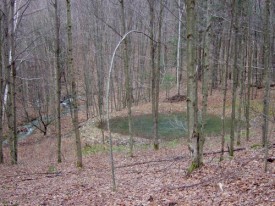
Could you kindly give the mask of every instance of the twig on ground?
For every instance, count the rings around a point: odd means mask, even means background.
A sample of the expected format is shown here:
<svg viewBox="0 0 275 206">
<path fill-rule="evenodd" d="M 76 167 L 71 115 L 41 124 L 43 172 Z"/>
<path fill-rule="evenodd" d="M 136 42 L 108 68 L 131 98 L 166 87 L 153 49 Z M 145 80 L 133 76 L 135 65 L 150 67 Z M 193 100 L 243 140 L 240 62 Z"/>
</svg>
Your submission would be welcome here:
<svg viewBox="0 0 275 206">
<path fill-rule="evenodd" d="M 177 156 L 177 157 L 166 159 L 153 160 L 141 162 L 139 162 L 131 164 L 121 165 L 116 167 L 116 169 L 122 168 L 135 166 L 140 165 L 152 163 L 166 162 L 169 161 L 169 162 L 172 161 L 178 161 L 183 159 L 185 157 L 183 156 Z"/>
</svg>

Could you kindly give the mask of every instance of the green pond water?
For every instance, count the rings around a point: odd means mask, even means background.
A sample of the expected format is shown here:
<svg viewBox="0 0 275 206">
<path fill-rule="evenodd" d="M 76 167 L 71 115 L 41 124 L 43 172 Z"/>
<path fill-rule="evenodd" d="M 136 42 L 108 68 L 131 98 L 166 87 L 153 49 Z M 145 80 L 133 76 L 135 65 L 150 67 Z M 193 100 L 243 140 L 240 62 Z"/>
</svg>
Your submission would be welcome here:
<svg viewBox="0 0 275 206">
<path fill-rule="evenodd" d="M 161 139 L 170 140 L 177 139 L 186 136 L 187 132 L 186 113 L 177 113 L 175 114 L 159 114 L 159 135 Z M 147 115 L 133 116 L 133 130 L 134 136 L 137 136 L 150 139 L 153 135 L 153 119 L 151 114 L 145 114 Z M 220 117 L 212 115 L 207 116 L 206 126 L 204 132 L 207 135 L 217 135 L 221 133 L 222 127 L 222 121 Z M 115 133 L 128 134 L 128 117 L 118 117 L 110 120 L 111 131 Z M 226 119 L 225 123 L 225 127 L 227 131 L 229 131 L 230 125 L 230 120 Z"/>
</svg>

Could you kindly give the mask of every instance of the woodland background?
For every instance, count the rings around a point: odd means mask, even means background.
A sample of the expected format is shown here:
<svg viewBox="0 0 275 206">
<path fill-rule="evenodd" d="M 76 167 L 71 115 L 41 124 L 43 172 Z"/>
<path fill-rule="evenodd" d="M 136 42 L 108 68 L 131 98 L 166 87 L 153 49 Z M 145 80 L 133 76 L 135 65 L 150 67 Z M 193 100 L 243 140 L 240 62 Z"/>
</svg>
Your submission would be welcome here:
<svg viewBox="0 0 275 206">
<path fill-rule="evenodd" d="M 232 160 L 236 167 L 248 165 L 246 169 L 252 173 L 249 180 L 240 178 L 242 183 L 253 181 L 258 174 L 268 186 L 256 183 L 267 189 L 264 197 L 258 201 L 271 205 L 275 182 L 266 180 L 274 178 L 274 148 L 275 96 L 274 92 L 275 80 L 275 2 L 269 0 L 82 0 L 1 0 L 0 5 L 0 73 L 1 77 L 0 126 L 0 157 L 2 180 L 7 179 L 0 193 L 1 204 L 33 201 L 38 194 L 31 194 L 29 200 L 23 198 L 22 193 L 13 198 L 11 193 L 16 188 L 7 186 L 10 180 L 11 185 L 36 180 L 36 175 L 60 177 L 60 181 L 71 180 L 73 174 L 88 178 L 90 170 L 97 164 L 96 174 L 100 176 L 100 169 L 104 174 L 111 169 L 113 190 L 117 188 L 115 173 L 121 167 L 131 167 L 134 171 L 147 177 L 160 171 L 166 173 L 160 164 L 150 167 L 150 172 L 141 166 L 142 172 L 132 168 L 136 165 L 145 165 L 157 162 L 171 161 L 177 165 L 179 160 L 186 158 L 187 162 L 179 163 L 181 172 L 172 173 L 173 165 L 168 166 L 171 177 L 157 178 L 173 182 L 179 173 L 189 175 L 195 172 L 189 182 L 196 182 L 189 188 L 194 188 L 193 192 L 204 190 L 209 184 L 212 172 L 218 176 L 217 181 L 209 188 L 223 194 L 226 201 L 233 203 L 228 194 L 224 195 L 224 181 L 222 184 L 222 168 L 227 171 L 231 166 L 228 157 L 233 158 L 235 152 L 243 152 L 244 157 L 253 158 L 247 162 L 236 163 L 242 156 L 237 154 L 238 158 Z M 173 150 L 159 139 L 158 128 L 159 113 L 186 111 L 188 136 Z M 188 186 L 159 189 L 165 198 L 170 190 L 177 190 L 178 195 L 176 200 L 163 201 L 155 198 L 156 190 L 161 184 L 151 182 L 146 197 L 137 197 L 127 200 L 126 204 L 142 199 L 148 203 L 173 205 L 194 202 L 192 198 L 185 202 L 177 198 L 186 194 Z M 149 141 L 133 136 L 131 129 L 133 116 L 140 113 L 150 113 L 153 117 L 153 136 Z M 226 134 L 224 124 L 220 135 L 214 140 L 203 135 L 208 113 L 220 116 L 223 123 L 226 117 L 231 118 L 230 133 Z M 109 116 L 128 116 L 129 136 L 125 136 L 111 133 L 109 127 Z M 119 204 L 116 198 L 123 200 L 122 194 L 108 193 L 106 187 L 103 193 L 109 198 L 97 197 L 98 204 Z M 84 150 L 92 145 L 101 145 L 105 152 L 87 157 Z M 122 140 L 127 146 L 127 159 L 123 154 L 113 153 L 113 144 L 121 144 Z M 92 197 L 97 194 L 88 183 L 77 183 L 83 193 L 87 189 Z M 138 142 L 152 144 L 156 152 L 140 149 L 134 145 Z M 67 197 L 59 198 L 55 204 L 76 203 Z M 54 204 L 47 201 L 50 196 L 46 198 L 38 198 L 39 204 Z M 208 179 L 201 181 L 199 173 L 204 171 Z M 75 169 L 71 164 L 76 160 L 77 167 L 84 167 L 83 171 Z M 136 178 L 131 170 L 126 175 L 129 179 Z M 123 174 L 119 173 L 117 178 L 122 185 Z M 226 159 L 223 163 L 212 164 L 214 158 L 218 161 Z M 216 196 L 211 197 L 215 204 L 221 200 Z M 37 165 L 33 173 L 29 168 L 31 164 Z M 109 165 L 106 150 L 110 153 L 111 164 Z M 141 194 L 131 189 L 123 188 L 131 193 Z M 94 176 L 97 186 L 103 183 Z M 128 156 L 143 158 L 141 162 Z M 18 177 L 20 183 L 16 182 L 14 175 Z M 218 154 L 212 159 L 208 155 Z M 257 146 L 257 152 L 250 149 Z M 145 160 L 150 156 L 155 160 Z M 42 185 L 47 184 L 38 178 Z M 122 162 L 126 165 L 115 166 Z M 232 171 L 228 171 L 227 175 L 232 175 Z M 217 169 L 217 164 L 224 164 Z M 112 52 L 119 46 L 115 54 Z M 32 128 L 25 126 L 30 123 Z M 22 135 L 28 136 L 21 140 Z M 29 180 L 24 177 L 29 174 Z M 255 193 L 261 191 L 255 188 Z"/>
</svg>

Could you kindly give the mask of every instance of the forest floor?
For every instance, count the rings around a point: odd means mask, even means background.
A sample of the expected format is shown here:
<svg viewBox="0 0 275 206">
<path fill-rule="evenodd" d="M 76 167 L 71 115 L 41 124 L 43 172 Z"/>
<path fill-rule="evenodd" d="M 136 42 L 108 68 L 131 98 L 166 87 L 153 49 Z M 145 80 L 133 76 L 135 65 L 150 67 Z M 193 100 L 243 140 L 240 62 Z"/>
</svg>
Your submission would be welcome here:
<svg viewBox="0 0 275 206">
<path fill-rule="evenodd" d="M 275 162 L 268 163 L 268 172 L 263 172 L 263 160 L 264 152 L 261 146 L 261 118 L 256 112 L 252 112 L 251 119 L 251 133 L 249 142 L 245 140 L 245 132 L 242 133 L 241 146 L 235 147 L 242 149 L 235 152 L 234 158 L 229 157 L 228 153 L 224 153 L 224 161 L 220 162 L 220 136 L 206 136 L 204 162 L 204 166 L 188 176 L 186 171 L 190 164 L 191 160 L 185 140 L 162 142 L 159 151 L 154 151 L 149 140 L 135 137 L 136 144 L 133 159 L 128 156 L 127 137 L 119 134 L 113 134 L 115 148 L 114 157 L 115 161 L 117 190 L 112 192 L 112 184 L 108 148 L 108 144 L 101 145 L 101 131 L 95 127 L 97 119 L 92 119 L 82 124 L 81 131 L 84 154 L 83 159 L 84 167 L 80 169 L 75 167 L 74 137 L 71 128 L 69 117 L 63 119 L 63 131 L 62 147 L 63 163 L 56 164 L 56 140 L 54 132 L 54 128 L 50 128 L 48 136 L 44 136 L 38 132 L 34 133 L 31 137 L 19 143 L 19 156 L 18 165 L 10 165 L 8 160 L 9 156 L 7 145 L 4 149 L 6 162 L 0 166 L 0 205 L 96 205 L 100 206 L 111 205 L 134 205 L 139 206 L 152 205 L 164 205 L 168 206 L 179 205 L 275 205 Z M 209 98 L 209 113 L 220 115 L 222 102 L 221 91 L 215 91 Z M 169 103 L 164 101 L 164 96 L 160 104 L 160 112 L 176 112 L 186 109 L 186 102 Z M 133 107 L 133 115 L 151 113 L 150 104 L 145 104 Z M 275 129 L 274 124 L 270 124 L 271 129 L 269 137 L 272 144 L 275 143 Z M 115 116 L 125 116 L 127 111 L 125 110 L 111 114 Z M 275 157 L 275 150 L 274 145 L 269 151 L 269 157 Z M 261 99 L 261 94 L 253 103 L 256 108 Z M 227 109 L 227 115 L 230 115 L 230 98 L 228 98 Z M 81 113 L 81 121 L 85 120 L 85 115 Z M 226 141 L 227 146 L 228 140 L 227 134 Z"/>
</svg>

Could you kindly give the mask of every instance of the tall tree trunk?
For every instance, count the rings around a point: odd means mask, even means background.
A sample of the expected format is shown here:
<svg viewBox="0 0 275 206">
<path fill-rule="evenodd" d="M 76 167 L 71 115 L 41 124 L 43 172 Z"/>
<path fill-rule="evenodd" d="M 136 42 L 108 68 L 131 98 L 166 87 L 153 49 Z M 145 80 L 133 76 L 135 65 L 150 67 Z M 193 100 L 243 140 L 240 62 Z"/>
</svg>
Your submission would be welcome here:
<svg viewBox="0 0 275 206">
<path fill-rule="evenodd" d="M 237 131 L 237 140 L 236 142 L 238 146 L 241 145 L 241 129 L 242 113 L 244 98 L 243 99 L 244 85 L 244 80 L 245 82 L 244 73 L 244 59 L 243 61 L 245 54 L 244 56 L 245 51 L 244 40 L 242 40 L 241 47 L 241 52 L 240 56 L 242 60 L 240 65 L 239 68 L 239 73 L 240 79 L 239 83 L 240 87 L 239 92 L 239 102 L 237 114 L 238 114 L 237 119 L 237 123 L 236 127 Z"/>
<path fill-rule="evenodd" d="M 158 34 L 157 53 L 157 62 L 155 76 L 156 74 L 155 81 L 155 107 L 154 120 L 155 126 L 154 124 L 155 130 L 155 136 L 154 147 L 156 150 L 159 149 L 159 136 L 158 132 L 159 124 L 159 96 L 160 78 L 161 60 L 161 46 L 162 30 L 163 12 L 164 5 L 163 4 L 163 0 L 160 0 L 160 7 L 159 20 Z"/>
<path fill-rule="evenodd" d="M 127 36 L 128 35 L 133 32 L 137 32 L 135 30 L 131 30 L 125 34 L 124 35 L 120 40 L 116 46 L 116 47 L 113 52 L 112 56 L 108 73 L 106 93 L 106 105 L 107 127 L 109 134 L 110 153 L 110 157 L 111 169 L 112 176 L 113 190 L 116 190 L 115 171 L 113 154 L 113 150 L 112 137 L 110 126 L 110 123 L 109 118 L 110 120 L 109 109 L 109 102 L 110 84 L 111 76 L 114 60 L 115 55 L 117 50 L 122 42 Z"/>
<path fill-rule="evenodd" d="M 234 141 L 235 137 L 236 119 L 235 117 L 236 113 L 236 101 L 238 82 L 238 62 L 237 64 L 238 56 L 238 45 L 239 43 L 238 38 L 239 40 L 238 33 L 238 2 L 239 1 L 235 0 L 234 5 L 234 14 L 233 19 L 234 17 L 234 22 L 233 24 L 235 36 L 234 41 L 234 46 L 233 73 L 233 79 L 232 98 L 232 102 L 231 109 L 232 107 L 231 116 L 231 121 L 230 140 L 230 145 L 229 152 L 230 156 L 233 156 L 234 154 Z"/>
<path fill-rule="evenodd" d="M 8 110 L 9 116 L 8 114 L 9 130 L 9 140 L 11 156 L 11 160 L 12 164 L 17 164 L 17 135 L 16 126 L 17 128 L 16 121 L 16 106 L 15 102 L 16 98 L 15 85 L 16 76 L 15 53 L 15 16 L 14 18 L 15 12 L 15 0 L 11 0 L 10 3 L 10 12 L 9 12 L 11 19 L 10 17 L 9 42 L 10 40 L 9 46 L 10 44 L 9 53 L 9 66 L 8 76 L 10 73 L 10 82 L 8 92 Z"/>
<path fill-rule="evenodd" d="M 0 163 L 1 165 L 4 161 L 3 156 L 3 122 L 3 83 L 4 85 L 3 77 L 2 58 L 2 38 L 3 40 L 2 33 L 2 12 L 0 12 Z"/>
<path fill-rule="evenodd" d="M 222 123 L 221 148 L 221 152 L 220 161 L 224 160 L 223 159 L 224 152 L 225 134 L 225 118 L 226 106 L 226 102 L 228 86 L 228 72 L 229 64 L 230 50 L 231 42 L 232 26 L 232 22 L 230 22 L 230 29 L 229 31 L 227 43 L 225 47 L 226 50 L 225 55 L 225 70 L 223 74 L 223 101 L 222 118 Z"/>
<path fill-rule="evenodd" d="M 211 4 L 212 4 L 211 0 L 207 0 L 206 3 L 207 19 L 206 24 L 205 37 L 204 54 L 203 52 L 204 64 L 203 72 L 202 91 L 203 95 L 202 106 L 202 117 L 201 128 L 200 147 L 201 151 L 199 153 L 201 161 L 202 161 L 203 157 L 202 158 L 203 151 L 203 147 L 205 139 L 204 136 L 204 132 L 206 121 L 208 102 L 209 78 L 210 80 L 210 54 L 211 26 L 211 18 L 210 14 L 211 10 Z"/>
<path fill-rule="evenodd" d="M 99 119 L 102 124 L 104 120 L 103 113 L 103 108 L 104 100 L 103 102 L 104 88 L 104 67 L 103 48 L 103 31 L 102 33 L 99 23 L 99 21 L 96 17 L 96 34 L 95 47 L 98 51 L 99 54 L 95 57 L 97 72 L 97 81 L 98 93 L 97 98 L 98 96 L 98 101 Z M 100 7 L 99 9 L 101 3 L 100 1 L 98 2 L 97 0 L 96 4 L 97 8 L 95 8 L 96 16 L 98 16 L 98 11 L 99 13 Z M 103 128 L 101 128 L 102 141 L 103 145 L 105 143 L 105 139 L 104 132 Z"/>
<path fill-rule="evenodd" d="M 125 79 L 126 97 L 126 101 L 128 116 L 128 122 L 130 141 L 130 149 L 129 154 L 132 158 L 133 156 L 133 142 L 132 123 L 132 113 L 131 109 L 132 105 L 132 84 L 131 77 L 129 69 L 129 55 L 128 42 L 128 38 L 125 38 L 124 43 L 124 49 L 123 53 L 124 57 L 124 69 Z M 122 24 L 122 31 L 124 35 L 126 33 L 126 29 L 125 12 L 124 0 L 120 0 L 122 16 L 121 18 Z"/>
<path fill-rule="evenodd" d="M 213 50 L 214 50 L 213 62 L 213 66 L 211 67 L 211 71 L 212 75 L 211 73 L 212 78 L 211 81 L 212 79 L 211 86 L 211 94 L 212 96 L 213 89 L 217 89 L 218 85 L 218 61 L 220 48 L 221 42 L 219 38 L 219 35 L 214 34 L 213 37 L 215 46 Z"/>
<path fill-rule="evenodd" d="M 247 67 L 248 65 L 247 72 L 247 95 L 245 109 L 246 128 L 246 141 L 249 141 L 250 131 L 250 106 L 252 79 L 252 64 L 254 45 L 254 41 L 251 48 L 251 37 L 250 33 L 251 25 L 251 20 L 252 6 L 249 1 L 247 1 L 248 15 L 248 20 L 247 39 Z"/>
<path fill-rule="evenodd" d="M 10 71 L 9 67 L 10 53 L 10 32 L 9 34 L 10 26 L 9 21 L 10 16 L 10 12 L 8 8 L 9 8 L 7 0 L 4 0 L 4 6 L 3 25 L 3 58 L 4 72 L 4 76 L 3 101 L 3 105 L 1 109 L 1 110 L 6 112 L 8 126 L 9 128 L 10 122 L 10 115 L 11 111 L 8 105 L 9 105 L 10 98 L 8 98 L 8 92 L 10 89 Z M 9 142 L 11 156 L 12 156 L 12 152 L 11 152 L 13 149 L 12 144 L 13 143 Z M 8 141 L 10 141 L 10 139 L 8 136 Z"/>
<path fill-rule="evenodd" d="M 68 45 L 68 55 L 67 59 L 68 63 L 69 73 L 71 77 L 71 82 L 70 80 L 71 85 L 72 99 L 72 105 L 73 109 L 72 114 L 72 118 L 75 135 L 76 150 L 77 162 L 77 167 L 83 167 L 82 158 L 81 141 L 80 137 L 79 124 L 78 110 L 77 95 L 77 88 L 76 79 L 75 74 L 76 76 L 76 70 L 73 65 L 73 55 L 72 34 L 72 27 L 71 6 L 71 2 L 70 0 L 66 0 L 67 6 L 67 25 Z"/>
<path fill-rule="evenodd" d="M 155 0 L 148 0 L 150 13 L 150 46 L 151 66 L 151 87 L 152 105 L 153 125 L 153 131 L 154 145 L 154 149 L 157 150 L 159 149 L 159 145 L 158 128 L 158 114 L 156 103 L 157 105 L 156 83 L 157 85 L 157 69 L 155 64 L 156 48 L 154 40 L 155 36 L 154 33 L 155 9 Z"/>
<path fill-rule="evenodd" d="M 61 72 L 60 47 L 60 25 L 59 8 L 59 4 L 58 0 L 55 0 L 54 6 L 55 14 L 55 58 L 56 60 L 55 73 L 56 101 L 56 119 L 57 139 L 57 159 L 58 163 L 62 163 L 61 144 L 61 109 L 60 105 L 61 95 Z"/>
<path fill-rule="evenodd" d="M 91 84 L 92 80 L 90 74 L 90 72 L 88 70 L 88 64 L 87 59 L 85 54 L 84 57 L 84 82 L 85 88 L 84 86 L 86 99 L 85 105 L 86 109 L 86 118 L 88 121 L 90 114 L 90 105 L 93 105 L 92 100 L 93 102 L 92 97 L 93 93 L 91 88 L 92 88 Z"/>
<path fill-rule="evenodd" d="M 202 161 L 200 151 L 202 151 L 200 147 L 201 143 L 198 121 L 198 111 L 197 88 L 197 76 L 195 54 L 195 24 L 196 26 L 195 10 L 196 0 L 186 0 L 187 12 L 187 67 L 188 83 L 187 87 L 188 93 L 187 92 L 188 121 L 188 129 L 189 149 L 192 155 L 192 161 L 191 165 L 188 170 L 189 173 L 193 171 L 194 169 L 198 168 L 202 165 Z"/>
<path fill-rule="evenodd" d="M 176 76 L 177 80 L 177 91 L 179 96 L 180 94 L 180 68 L 181 70 L 180 66 L 180 62 L 181 56 L 180 57 L 181 53 L 180 55 L 181 49 L 181 33 L 182 17 L 181 4 L 181 0 L 178 0 L 178 19 L 179 17 L 178 24 L 178 34 L 177 51 L 177 78 Z"/>
<path fill-rule="evenodd" d="M 265 154 L 264 171 L 266 172 L 267 171 L 267 167 L 268 147 L 268 139 L 269 117 L 270 87 L 270 79 L 271 75 L 270 66 L 270 18 L 270 10 L 271 4 L 270 0 L 266 0 L 265 5 L 264 27 L 264 49 L 263 53 L 264 59 L 264 71 L 263 76 L 265 87 L 263 103 L 263 115 L 262 136 L 262 143 L 265 148 Z"/>
</svg>

